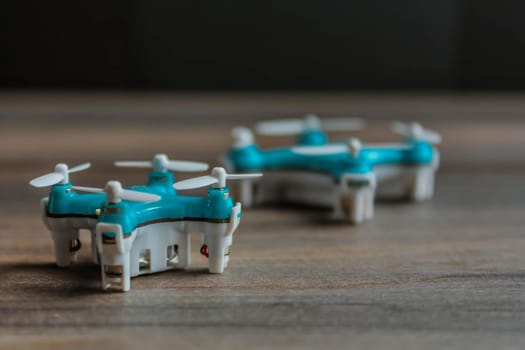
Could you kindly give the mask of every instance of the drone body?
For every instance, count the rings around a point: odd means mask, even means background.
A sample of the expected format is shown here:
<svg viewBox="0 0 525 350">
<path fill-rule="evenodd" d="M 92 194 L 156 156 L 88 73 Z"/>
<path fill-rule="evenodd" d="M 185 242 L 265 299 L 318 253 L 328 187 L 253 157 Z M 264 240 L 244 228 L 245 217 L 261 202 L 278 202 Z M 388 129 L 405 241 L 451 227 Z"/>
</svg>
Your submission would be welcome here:
<svg viewBox="0 0 525 350">
<path fill-rule="evenodd" d="M 229 170 L 244 173 L 264 171 L 265 177 L 259 181 L 249 180 L 241 181 L 240 193 L 244 206 L 250 206 L 261 202 L 284 201 L 331 207 L 335 218 L 342 218 L 354 223 L 360 223 L 373 217 L 374 213 L 374 200 L 377 186 L 396 178 L 402 180 L 406 186 L 406 193 L 415 201 L 425 200 L 433 197 L 434 185 L 434 175 L 439 163 L 439 153 L 429 141 L 420 137 L 407 135 L 406 141 L 396 144 L 363 144 L 358 140 L 353 138 L 347 142 L 329 143 L 325 133 L 319 129 L 322 120 L 312 122 L 314 116 L 308 116 L 305 121 L 297 121 L 263 122 L 256 127 L 259 133 L 270 135 L 285 135 L 290 130 L 294 133 L 298 133 L 297 144 L 293 146 L 267 150 L 261 150 L 254 142 L 254 138 L 249 129 L 241 127 L 233 129 L 234 142 L 226 157 L 225 163 Z M 330 129 L 344 128 L 344 124 L 331 121 L 327 125 L 336 125 Z M 353 127 L 348 121 L 347 126 Z"/>
<path fill-rule="evenodd" d="M 148 184 L 144 186 L 133 186 L 124 190 L 117 181 L 109 181 L 105 189 L 73 186 L 67 178 L 52 186 L 49 196 L 42 200 L 42 213 L 44 222 L 51 232 L 54 243 L 56 262 L 58 266 L 69 266 L 80 248 L 79 229 L 88 229 L 91 233 L 91 250 L 93 262 L 101 264 L 102 289 L 130 290 L 130 277 L 178 268 L 183 269 L 190 265 L 191 259 L 190 233 L 203 233 L 203 245 L 200 251 L 209 258 L 209 272 L 214 273 L 222 273 L 229 261 L 229 248 L 232 243 L 232 237 L 239 224 L 241 215 L 241 204 L 233 202 L 225 183 L 226 179 L 236 177 L 225 173 L 222 168 L 214 168 L 209 180 L 205 185 L 213 184 L 206 196 L 183 196 L 178 194 L 176 189 L 179 183 L 183 185 L 181 189 L 196 188 L 184 185 L 188 180 L 174 184 L 173 175 L 166 169 L 155 169 L 150 173 Z M 190 169 L 203 170 L 203 163 L 194 163 Z M 36 179 L 34 185 L 49 185 Z M 76 191 L 95 193 L 82 194 Z"/>
</svg>

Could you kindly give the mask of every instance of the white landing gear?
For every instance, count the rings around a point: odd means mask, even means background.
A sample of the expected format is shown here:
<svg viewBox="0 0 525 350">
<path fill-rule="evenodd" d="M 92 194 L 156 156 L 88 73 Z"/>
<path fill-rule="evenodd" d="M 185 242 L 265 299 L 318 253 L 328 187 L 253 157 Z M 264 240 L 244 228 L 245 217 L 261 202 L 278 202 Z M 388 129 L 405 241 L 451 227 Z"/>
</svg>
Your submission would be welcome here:
<svg viewBox="0 0 525 350">
<path fill-rule="evenodd" d="M 59 267 L 67 267 L 72 264 L 75 260 L 76 256 L 76 252 L 80 249 L 80 241 L 78 238 L 79 234 L 78 230 L 74 229 L 70 229 L 66 230 L 52 230 L 51 234 L 54 244 L 54 248 L 56 263 Z"/>
<path fill-rule="evenodd" d="M 341 177 L 340 188 L 340 196 L 335 195 L 334 202 L 334 217 L 339 219 L 343 218 L 354 224 L 359 224 L 365 221 L 373 218 L 374 212 L 374 201 L 376 185 L 376 178 L 374 173 L 368 174 L 345 174 Z"/>
<path fill-rule="evenodd" d="M 152 224 L 138 228 L 136 237 L 131 250 L 131 277 L 163 271 L 176 268 L 183 269 L 191 264 L 191 253 L 190 234 L 186 230 L 184 222 L 162 222 Z"/>
<path fill-rule="evenodd" d="M 130 251 L 137 234 L 137 230 L 135 230 L 129 235 L 124 238 L 121 226 L 117 224 L 98 223 L 96 227 L 96 237 L 97 245 L 100 255 L 102 282 L 102 290 L 114 289 L 124 291 L 129 291 L 130 287 L 131 270 Z M 115 238 L 108 239 L 103 237 L 103 232 L 114 232 Z"/>
<path fill-rule="evenodd" d="M 94 262 L 98 262 L 98 256 L 95 243 L 93 226 L 94 227 L 97 219 L 81 217 L 47 217 L 47 211 L 48 197 L 41 199 L 41 209 L 42 219 L 46 227 L 50 230 L 52 239 L 54 244 L 55 262 L 60 267 L 67 267 L 76 261 L 76 255 L 82 246 L 79 238 L 79 233 L 80 229 L 86 229 L 91 230 L 92 256 Z"/>
<path fill-rule="evenodd" d="M 125 291 L 130 290 L 130 278 L 140 275 L 147 274 L 178 268 L 185 268 L 191 263 L 191 257 L 189 233 L 177 230 L 177 224 L 166 222 L 164 223 L 157 223 L 135 229 L 130 235 L 123 237 L 121 226 L 117 224 L 99 223 L 96 227 L 96 235 L 97 248 L 100 254 L 100 259 L 103 291 L 109 289 Z M 107 238 L 103 237 L 104 232 L 115 232 L 115 238 Z"/>
<path fill-rule="evenodd" d="M 45 214 L 45 206 L 47 203 L 47 198 L 42 200 L 43 210 L 43 219 L 45 224 L 50 231 L 54 246 L 55 260 L 58 267 L 69 267 L 75 260 L 77 251 L 80 249 L 81 245 L 79 238 L 79 229 L 72 225 L 69 218 L 48 218 Z"/>
<path fill-rule="evenodd" d="M 429 166 L 422 166 L 414 169 L 412 176 L 408 177 L 406 187 L 407 185 L 407 192 L 410 199 L 414 201 L 422 201 L 427 200 L 432 198 L 434 193 L 434 169 Z"/>
<path fill-rule="evenodd" d="M 130 290 L 130 277 L 178 268 L 184 269 L 191 264 L 190 232 L 204 232 L 204 243 L 207 247 L 206 253 L 209 258 L 209 273 L 223 273 L 229 259 L 229 248 L 232 243 L 233 234 L 240 222 L 241 204 L 237 202 L 231 211 L 229 222 L 175 222 L 156 223 L 135 229 L 130 235 L 123 236 L 122 228 L 119 224 L 103 223 L 97 223 L 95 231 L 96 248 L 99 254 L 100 260 L 103 290 L 119 290 L 124 292 Z M 114 238 L 104 237 L 104 233 L 114 233 Z"/>
<path fill-rule="evenodd" d="M 204 229 L 204 243 L 207 247 L 208 258 L 209 262 L 209 272 L 212 273 L 219 274 L 223 273 L 224 269 L 227 265 L 229 260 L 229 248 L 232 243 L 233 233 L 238 226 L 240 221 L 241 203 L 237 203 L 232 209 L 229 223 L 206 223 Z"/>
<path fill-rule="evenodd" d="M 435 178 L 435 173 L 439 166 L 439 152 L 435 150 L 432 164 L 426 165 L 416 166 L 408 171 L 407 181 L 406 185 L 409 198 L 414 201 L 421 201 L 430 199 L 434 196 Z"/>
</svg>

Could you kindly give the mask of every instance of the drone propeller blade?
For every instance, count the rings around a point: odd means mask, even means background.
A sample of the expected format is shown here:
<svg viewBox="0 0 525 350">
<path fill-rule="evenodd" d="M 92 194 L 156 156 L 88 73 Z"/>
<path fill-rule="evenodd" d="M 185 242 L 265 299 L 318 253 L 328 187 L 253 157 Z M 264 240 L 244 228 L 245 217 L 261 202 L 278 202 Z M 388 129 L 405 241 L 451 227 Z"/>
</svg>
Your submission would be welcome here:
<svg viewBox="0 0 525 350">
<path fill-rule="evenodd" d="M 150 161 L 118 161 L 114 162 L 114 165 L 118 167 L 127 167 L 146 168 L 151 168 L 152 166 L 152 162 Z"/>
<path fill-rule="evenodd" d="M 114 189 L 116 197 L 129 201 L 140 202 L 153 202 L 157 201 L 162 198 L 158 195 L 142 192 L 137 191 L 122 189 L 118 186 Z M 95 193 L 106 193 L 107 189 L 98 188 L 94 187 L 76 186 L 72 186 L 73 189 L 84 192 Z"/>
<path fill-rule="evenodd" d="M 315 146 L 300 146 L 292 147 L 291 150 L 294 153 L 302 155 L 313 155 L 311 156 L 320 155 L 326 155 L 342 153 L 346 153 L 349 151 L 349 147 L 345 144 L 339 144 L 335 145 Z"/>
<path fill-rule="evenodd" d="M 346 118 L 342 117 L 340 118 L 327 118 L 321 119 L 321 126 L 323 130 L 330 131 L 354 131 L 363 129 L 366 123 L 360 118 Z"/>
<path fill-rule="evenodd" d="M 442 138 L 440 134 L 434 131 L 433 131 L 426 129 L 425 129 L 424 133 L 424 137 L 429 143 L 436 144 L 440 144 L 442 140 Z"/>
<path fill-rule="evenodd" d="M 69 182 L 69 174 L 82 171 L 90 168 L 91 164 L 87 163 L 81 164 L 69 169 L 65 163 L 59 163 L 55 165 L 55 171 L 38 177 L 30 181 L 30 185 L 37 187 L 46 187 L 61 183 L 64 184 Z"/>
<path fill-rule="evenodd" d="M 406 123 L 398 121 L 393 121 L 391 124 L 392 130 L 402 135 L 406 135 L 405 136 L 409 134 L 410 128 Z"/>
<path fill-rule="evenodd" d="M 254 142 L 254 138 L 253 134 L 250 129 L 247 128 L 242 126 L 238 126 L 234 128 L 233 128 L 231 132 L 231 136 L 232 136 L 234 141 L 233 146 L 234 148 L 238 149 L 246 147 L 253 144 Z"/>
<path fill-rule="evenodd" d="M 123 189 L 118 194 L 120 198 L 128 201 L 141 202 L 155 202 L 161 199 L 161 196 L 160 196 L 153 194 L 142 192 Z"/>
<path fill-rule="evenodd" d="M 35 187 L 46 187 L 54 185 L 59 183 L 64 180 L 64 176 L 63 174 L 52 172 L 54 173 L 49 173 L 36 178 L 30 181 L 30 185 L 34 186 Z"/>
<path fill-rule="evenodd" d="M 409 124 L 397 121 L 392 122 L 392 130 L 397 133 L 405 137 L 414 139 L 415 140 L 420 140 L 428 142 L 433 144 L 437 144 L 441 143 L 441 137 L 439 133 L 424 128 L 418 123 L 413 123 Z"/>
<path fill-rule="evenodd" d="M 91 163 L 87 162 L 76 166 L 72 168 L 69 168 L 68 173 L 74 173 L 82 171 L 90 168 L 91 167 Z"/>
<path fill-rule="evenodd" d="M 285 120 L 272 120 L 256 123 L 255 129 L 258 134 L 265 135 L 293 135 L 298 134 L 304 131 L 304 120 L 300 119 L 287 119 Z"/>
<path fill-rule="evenodd" d="M 118 161 L 114 163 L 116 166 L 123 167 L 148 168 L 153 168 L 155 171 L 164 172 L 168 170 L 180 172 L 191 172 L 204 171 L 208 169 L 208 165 L 206 163 L 189 161 L 169 160 L 165 154 L 157 154 L 152 161 Z"/>
<path fill-rule="evenodd" d="M 301 119 L 294 119 L 272 120 L 267 121 L 256 124 L 256 132 L 263 135 L 292 135 L 299 134 L 305 131 L 312 130 L 339 131 L 348 130 L 352 131 L 361 129 L 365 126 L 363 120 L 359 118 L 328 118 L 320 119 L 317 115 L 309 114 Z"/>
<path fill-rule="evenodd" d="M 168 162 L 165 166 L 168 170 L 182 172 L 195 172 L 208 170 L 209 167 L 206 163 L 190 161 L 186 161 L 172 160 L 173 161 L 168 161 Z"/>
<path fill-rule="evenodd" d="M 345 144 L 332 144 L 334 145 L 316 146 L 300 146 L 292 147 L 291 150 L 294 153 L 304 155 L 327 155 L 343 153 L 349 152 L 350 150 L 349 146 Z M 360 149 L 366 149 L 370 150 L 379 149 L 410 150 L 413 146 L 409 144 L 393 143 L 380 143 L 376 144 L 365 144 L 360 146 Z"/>
<path fill-rule="evenodd" d="M 250 179 L 260 177 L 264 174 L 260 173 L 247 173 L 245 174 L 227 174 L 226 177 L 227 180 L 239 180 Z"/>
<path fill-rule="evenodd" d="M 194 189 L 203 187 L 218 183 L 219 180 L 215 177 L 209 175 L 205 175 L 205 176 L 198 177 L 180 181 L 175 183 L 173 186 L 176 190 L 183 190 Z"/>
<path fill-rule="evenodd" d="M 172 186 L 177 190 L 182 190 L 193 189 L 218 184 L 214 187 L 220 188 L 224 188 L 226 185 L 226 180 L 236 180 L 249 179 L 259 177 L 263 175 L 259 173 L 243 174 L 227 174 L 224 168 L 220 167 L 216 167 L 212 169 L 211 175 L 208 175 L 189 179 L 177 182 Z"/>
</svg>

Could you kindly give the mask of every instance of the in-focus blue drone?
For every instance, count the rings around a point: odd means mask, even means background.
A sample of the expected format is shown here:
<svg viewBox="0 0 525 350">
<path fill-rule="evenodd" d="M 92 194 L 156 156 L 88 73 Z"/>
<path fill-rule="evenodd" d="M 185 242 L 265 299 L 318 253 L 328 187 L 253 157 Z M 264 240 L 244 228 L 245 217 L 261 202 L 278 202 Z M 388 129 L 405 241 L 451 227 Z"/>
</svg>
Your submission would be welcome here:
<svg viewBox="0 0 525 350">
<path fill-rule="evenodd" d="M 189 232 L 203 232 L 203 244 L 200 252 L 209 258 L 209 272 L 222 273 L 229 261 L 229 248 L 232 243 L 232 236 L 241 219 L 241 202 L 234 203 L 225 182 L 232 179 L 252 179 L 262 174 L 229 174 L 221 167 L 214 168 L 211 174 L 174 183 L 174 175 L 169 171 L 188 172 L 208 170 L 206 163 L 169 160 L 165 154 L 157 154 L 152 161 L 137 161 L 115 162 L 117 166 L 129 167 L 154 168 L 148 178 L 148 184 L 144 186 L 133 186 L 124 190 L 119 181 L 109 181 L 104 189 L 91 187 L 73 186 L 69 180 L 69 174 L 90 168 L 89 162 L 69 169 L 66 164 L 57 164 L 53 172 L 34 179 L 29 183 L 36 187 L 52 186 L 49 196 L 41 200 L 43 222 L 51 232 L 54 243 L 56 262 L 58 266 L 69 266 L 80 248 L 79 229 L 91 230 L 91 252 L 93 261 L 101 265 L 103 289 L 130 290 L 130 277 L 172 269 L 189 267 L 191 260 Z M 212 185 L 204 197 L 179 195 L 176 191 Z"/>
<path fill-rule="evenodd" d="M 240 183 L 240 194 L 242 202 L 246 206 L 268 201 L 288 201 L 332 207 L 334 218 L 342 218 L 356 224 L 372 218 L 374 213 L 374 201 L 377 185 L 393 179 L 401 180 L 405 184 L 406 193 L 412 200 L 419 201 L 432 198 L 434 191 L 434 175 L 439 165 L 439 152 L 433 145 L 440 143 L 442 139 L 438 133 L 425 129 L 418 123 L 407 124 L 399 122 L 393 122 L 393 130 L 405 137 L 403 142 L 388 144 L 364 144 L 354 137 L 345 142 L 329 143 L 325 131 L 358 130 L 364 125 L 360 119 L 321 119 L 313 115 L 309 115 L 302 119 L 281 120 L 261 122 L 256 125 L 256 132 L 263 135 L 297 135 L 297 142 L 295 146 L 265 150 L 261 150 L 254 142 L 254 136 L 248 128 L 238 127 L 233 129 L 232 134 L 234 141 L 224 160 L 226 168 L 230 171 L 245 173 L 265 171 L 264 179 L 246 179 Z"/>
</svg>

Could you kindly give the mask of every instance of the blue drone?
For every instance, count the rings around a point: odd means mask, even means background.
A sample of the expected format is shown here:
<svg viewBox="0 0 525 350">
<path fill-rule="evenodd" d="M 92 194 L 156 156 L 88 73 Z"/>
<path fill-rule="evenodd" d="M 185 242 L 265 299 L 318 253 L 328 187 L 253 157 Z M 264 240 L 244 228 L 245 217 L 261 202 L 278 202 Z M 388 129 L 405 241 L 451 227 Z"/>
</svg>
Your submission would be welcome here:
<svg viewBox="0 0 525 350">
<path fill-rule="evenodd" d="M 91 187 L 73 186 L 69 180 L 69 174 L 90 168 L 89 162 L 69 169 L 66 164 L 57 164 L 53 172 L 34 179 L 29 183 L 37 188 L 51 186 L 50 194 L 41 201 L 43 219 L 52 236 L 54 243 L 56 262 L 58 266 L 69 266 L 81 246 L 79 229 L 91 230 L 91 252 L 93 261 L 101 265 L 103 289 L 130 290 L 130 277 L 176 268 L 183 269 L 190 265 L 191 255 L 189 232 L 203 232 L 203 244 L 200 252 L 209 259 L 209 272 L 221 274 L 228 263 L 232 236 L 241 219 L 241 202 L 234 203 L 225 182 L 234 179 L 252 179 L 262 174 L 229 174 L 221 167 L 214 168 L 211 174 L 174 183 L 174 176 L 170 171 L 187 172 L 208 170 L 207 163 L 169 160 L 165 154 L 157 154 L 152 161 L 140 162 L 133 161 L 115 162 L 117 166 L 154 168 L 148 178 L 148 184 L 144 186 L 133 186 L 124 190 L 119 181 L 109 181 L 104 189 Z M 179 195 L 176 191 L 211 186 L 204 197 Z"/>
<path fill-rule="evenodd" d="M 405 193 L 416 202 L 432 198 L 434 191 L 434 175 L 439 165 L 439 152 L 434 146 L 442 141 L 438 133 L 425 129 L 418 123 L 407 124 L 399 122 L 393 123 L 393 130 L 405 137 L 403 142 L 390 144 L 364 144 L 355 137 L 343 142 L 330 143 L 325 131 L 358 130 L 364 125 L 360 119 L 321 119 L 313 115 L 309 115 L 302 119 L 271 121 L 262 122 L 256 125 L 256 132 L 263 135 L 297 135 L 297 142 L 295 146 L 261 150 L 254 142 L 254 136 L 247 127 L 235 127 L 232 132 L 234 142 L 224 159 L 225 166 L 230 171 L 245 173 L 265 171 L 264 179 L 246 179 L 240 183 L 240 197 L 245 206 L 270 201 L 287 201 L 332 207 L 334 218 L 341 218 L 357 224 L 372 218 L 374 213 L 374 201 L 377 185 L 396 179 L 401 181 L 405 186 Z"/>
</svg>

